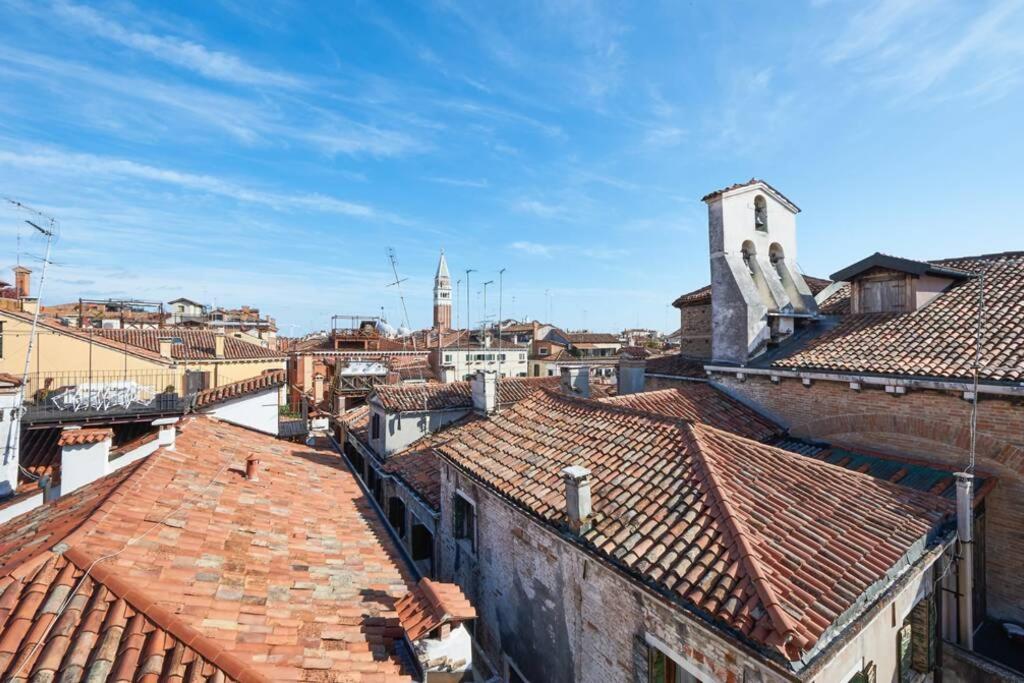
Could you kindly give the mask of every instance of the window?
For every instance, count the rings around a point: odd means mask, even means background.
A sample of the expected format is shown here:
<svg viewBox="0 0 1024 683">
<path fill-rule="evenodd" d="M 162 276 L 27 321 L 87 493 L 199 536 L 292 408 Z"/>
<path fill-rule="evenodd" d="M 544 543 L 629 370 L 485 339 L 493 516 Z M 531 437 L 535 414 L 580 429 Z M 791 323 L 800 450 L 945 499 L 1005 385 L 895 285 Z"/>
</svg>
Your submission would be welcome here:
<svg viewBox="0 0 1024 683">
<path fill-rule="evenodd" d="M 397 497 L 391 497 L 389 501 L 388 516 L 388 521 L 399 537 L 404 538 L 406 526 L 406 507 L 403 501 Z"/>
<path fill-rule="evenodd" d="M 767 206 L 765 198 L 761 195 L 755 196 L 754 205 L 754 226 L 757 231 L 767 232 L 768 228 Z"/>
<path fill-rule="evenodd" d="M 549 348 L 545 347 L 541 347 L 538 351 L 538 355 L 545 356 L 549 354 Z"/>
<path fill-rule="evenodd" d="M 454 497 L 453 504 L 453 523 L 454 527 L 453 532 L 456 539 L 464 540 L 468 541 L 471 551 L 475 552 L 475 542 L 476 538 L 475 531 L 476 527 L 475 512 L 475 507 L 467 498 L 462 495 L 457 493 Z"/>
<path fill-rule="evenodd" d="M 856 673 L 849 679 L 847 683 L 874 683 L 875 679 L 875 664 L 872 662 L 868 662 L 864 669 Z"/>
<path fill-rule="evenodd" d="M 373 413 L 371 421 L 371 439 L 380 439 L 380 415 L 377 413 Z"/>
<path fill-rule="evenodd" d="M 648 645 L 648 683 L 699 683 L 699 679 L 694 676 L 680 666 L 673 660 L 655 647 Z"/>
<path fill-rule="evenodd" d="M 0 359 L 4 358 L 3 357 L 3 334 L 4 336 L 3 327 L 4 323 L 0 320 Z"/>
<path fill-rule="evenodd" d="M 498 360 L 501 361 L 505 361 L 506 359 L 506 354 L 502 353 L 503 354 L 498 354 Z"/>
<path fill-rule="evenodd" d="M 444 362 L 447 363 L 451 363 L 452 361 L 452 355 L 450 354 L 445 354 L 444 358 Z"/>
</svg>

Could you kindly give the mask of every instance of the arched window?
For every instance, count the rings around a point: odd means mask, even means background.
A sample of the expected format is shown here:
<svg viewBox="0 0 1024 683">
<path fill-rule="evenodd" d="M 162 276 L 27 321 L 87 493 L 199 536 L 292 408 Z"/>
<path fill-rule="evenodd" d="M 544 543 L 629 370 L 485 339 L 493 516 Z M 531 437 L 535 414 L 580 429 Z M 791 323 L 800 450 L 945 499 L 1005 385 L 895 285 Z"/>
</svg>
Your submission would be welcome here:
<svg viewBox="0 0 1024 683">
<path fill-rule="evenodd" d="M 743 243 L 742 248 L 742 258 L 752 278 L 755 274 L 754 264 L 756 256 L 756 249 L 753 243 L 748 240 Z"/>
<path fill-rule="evenodd" d="M 783 274 L 784 262 L 785 257 L 783 248 L 777 243 L 773 243 L 769 249 L 769 258 L 772 265 L 781 278 Z"/>
<path fill-rule="evenodd" d="M 767 206 L 765 198 L 761 195 L 757 195 L 754 200 L 754 225 L 755 229 L 766 233 L 768 229 L 768 221 Z"/>
</svg>

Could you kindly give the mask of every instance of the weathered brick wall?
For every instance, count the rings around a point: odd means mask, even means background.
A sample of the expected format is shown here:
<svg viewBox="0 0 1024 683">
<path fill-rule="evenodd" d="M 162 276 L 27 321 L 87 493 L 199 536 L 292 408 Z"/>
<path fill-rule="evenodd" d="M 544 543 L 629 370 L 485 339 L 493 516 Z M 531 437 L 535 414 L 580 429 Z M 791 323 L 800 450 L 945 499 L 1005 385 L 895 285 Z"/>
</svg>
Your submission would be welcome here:
<svg viewBox="0 0 1024 683">
<path fill-rule="evenodd" d="M 887 394 L 882 388 L 867 387 L 855 392 L 846 383 L 817 381 L 805 387 L 799 379 L 784 379 L 774 385 L 765 377 L 748 375 L 744 382 L 732 376 L 716 375 L 713 380 L 734 394 L 744 397 L 790 428 L 794 435 L 825 440 L 834 444 L 919 458 L 943 467 L 962 469 L 968 464 L 971 404 L 958 393 L 909 389 L 903 396 Z M 977 469 L 998 477 L 999 483 L 986 499 L 986 580 L 988 613 L 995 617 L 1024 622 L 1024 533 L 1024 416 L 1024 400 L 982 396 L 978 406 Z"/>
<path fill-rule="evenodd" d="M 711 357 L 711 304 L 703 305 L 687 306 L 680 309 L 681 317 L 681 353 L 697 357 Z"/>
<path fill-rule="evenodd" d="M 788 680 L 704 626 L 687 618 L 629 580 L 595 560 L 554 531 L 526 516 L 445 464 L 442 468 L 442 517 L 438 528 L 442 559 L 440 580 L 457 582 L 473 602 L 479 614 L 475 630 L 478 643 L 501 671 L 507 654 L 528 680 L 555 683 L 648 682 L 646 634 L 652 634 L 705 672 L 708 681 L 767 683 Z M 451 501 L 457 488 L 475 501 L 479 544 L 474 554 L 452 536 Z"/>
</svg>

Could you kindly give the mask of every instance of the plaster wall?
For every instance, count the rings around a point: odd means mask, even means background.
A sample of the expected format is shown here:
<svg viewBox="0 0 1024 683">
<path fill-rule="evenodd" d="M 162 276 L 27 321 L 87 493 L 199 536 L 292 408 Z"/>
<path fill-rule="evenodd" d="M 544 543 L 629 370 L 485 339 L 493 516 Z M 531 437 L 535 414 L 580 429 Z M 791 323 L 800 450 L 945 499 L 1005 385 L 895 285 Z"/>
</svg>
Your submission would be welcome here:
<svg viewBox="0 0 1024 683">
<path fill-rule="evenodd" d="M 279 391 L 277 387 L 271 387 L 264 391 L 254 393 L 232 400 L 217 404 L 203 412 L 224 421 L 268 434 L 277 435 L 279 423 Z"/>
<path fill-rule="evenodd" d="M 18 470 L 20 446 L 20 417 L 16 414 L 15 407 L 18 403 L 18 389 L 0 392 L 0 450 L 0 461 L 2 476 L 0 480 L 0 499 L 14 492 L 18 483 Z"/>
<path fill-rule="evenodd" d="M 369 442 L 372 449 L 384 458 L 389 454 L 403 449 L 419 439 L 468 414 L 470 408 L 453 410 L 416 412 L 385 412 L 381 406 L 371 402 L 371 408 Z M 373 438 L 372 426 L 374 414 L 379 416 L 381 426 L 378 438 Z"/>
</svg>

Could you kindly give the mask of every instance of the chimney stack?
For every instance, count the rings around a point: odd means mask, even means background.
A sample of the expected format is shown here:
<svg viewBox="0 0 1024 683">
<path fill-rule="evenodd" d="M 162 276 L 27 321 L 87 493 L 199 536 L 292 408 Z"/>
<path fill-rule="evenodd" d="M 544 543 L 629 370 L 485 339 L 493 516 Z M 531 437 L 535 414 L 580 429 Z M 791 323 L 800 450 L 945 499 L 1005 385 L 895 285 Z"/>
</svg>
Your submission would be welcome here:
<svg viewBox="0 0 1024 683">
<path fill-rule="evenodd" d="M 159 418 L 151 422 L 152 426 L 158 427 L 158 442 L 159 446 L 171 451 L 175 450 L 176 440 L 176 424 L 180 419 L 176 417 L 168 417 L 166 418 Z"/>
<path fill-rule="evenodd" d="M 173 343 L 171 338 L 159 338 L 158 342 L 159 346 L 159 352 L 160 356 L 168 360 L 172 359 L 172 345 Z"/>
<path fill-rule="evenodd" d="M 574 465 L 561 470 L 566 489 L 566 512 L 570 528 L 578 535 L 590 530 L 591 502 L 591 472 L 586 468 L 578 465 Z"/>
<path fill-rule="evenodd" d="M 497 377 L 496 372 L 479 370 L 471 381 L 471 389 L 474 411 L 487 415 L 493 414 L 496 410 L 498 401 L 497 392 Z"/>
<path fill-rule="evenodd" d="M 109 456 L 112 444 L 113 432 L 110 428 L 93 428 L 67 427 L 62 432 L 57 442 L 61 449 L 61 495 L 65 495 L 110 473 Z"/>
<path fill-rule="evenodd" d="M 645 387 L 646 360 L 634 358 L 629 356 L 621 356 L 619 360 L 617 371 L 617 393 L 620 395 L 632 394 L 644 391 Z"/>
<path fill-rule="evenodd" d="M 30 276 L 32 271 L 28 268 L 19 265 L 13 268 L 15 279 L 15 287 L 18 298 L 30 297 Z"/>
<path fill-rule="evenodd" d="M 957 588 L 959 644 L 968 651 L 973 651 L 973 486 L 973 476 L 966 472 L 959 472 L 954 475 L 956 479 L 957 531 L 960 549 L 957 573 Z"/>
<path fill-rule="evenodd" d="M 561 381 L 560 386 L 562 391 L 569 395 L 590 398 L 589 373 L 589 366 L 574 365 L 572 366 L 565 366 L 561 368 Z"/>
<path fill-rule="evenodd" d="M 214 335 L 214 342 L 215 358 L 221 359 L 225 357 L 225 350 L 226 336 L 224 331 L 217 331 Z"/>
</svg>

